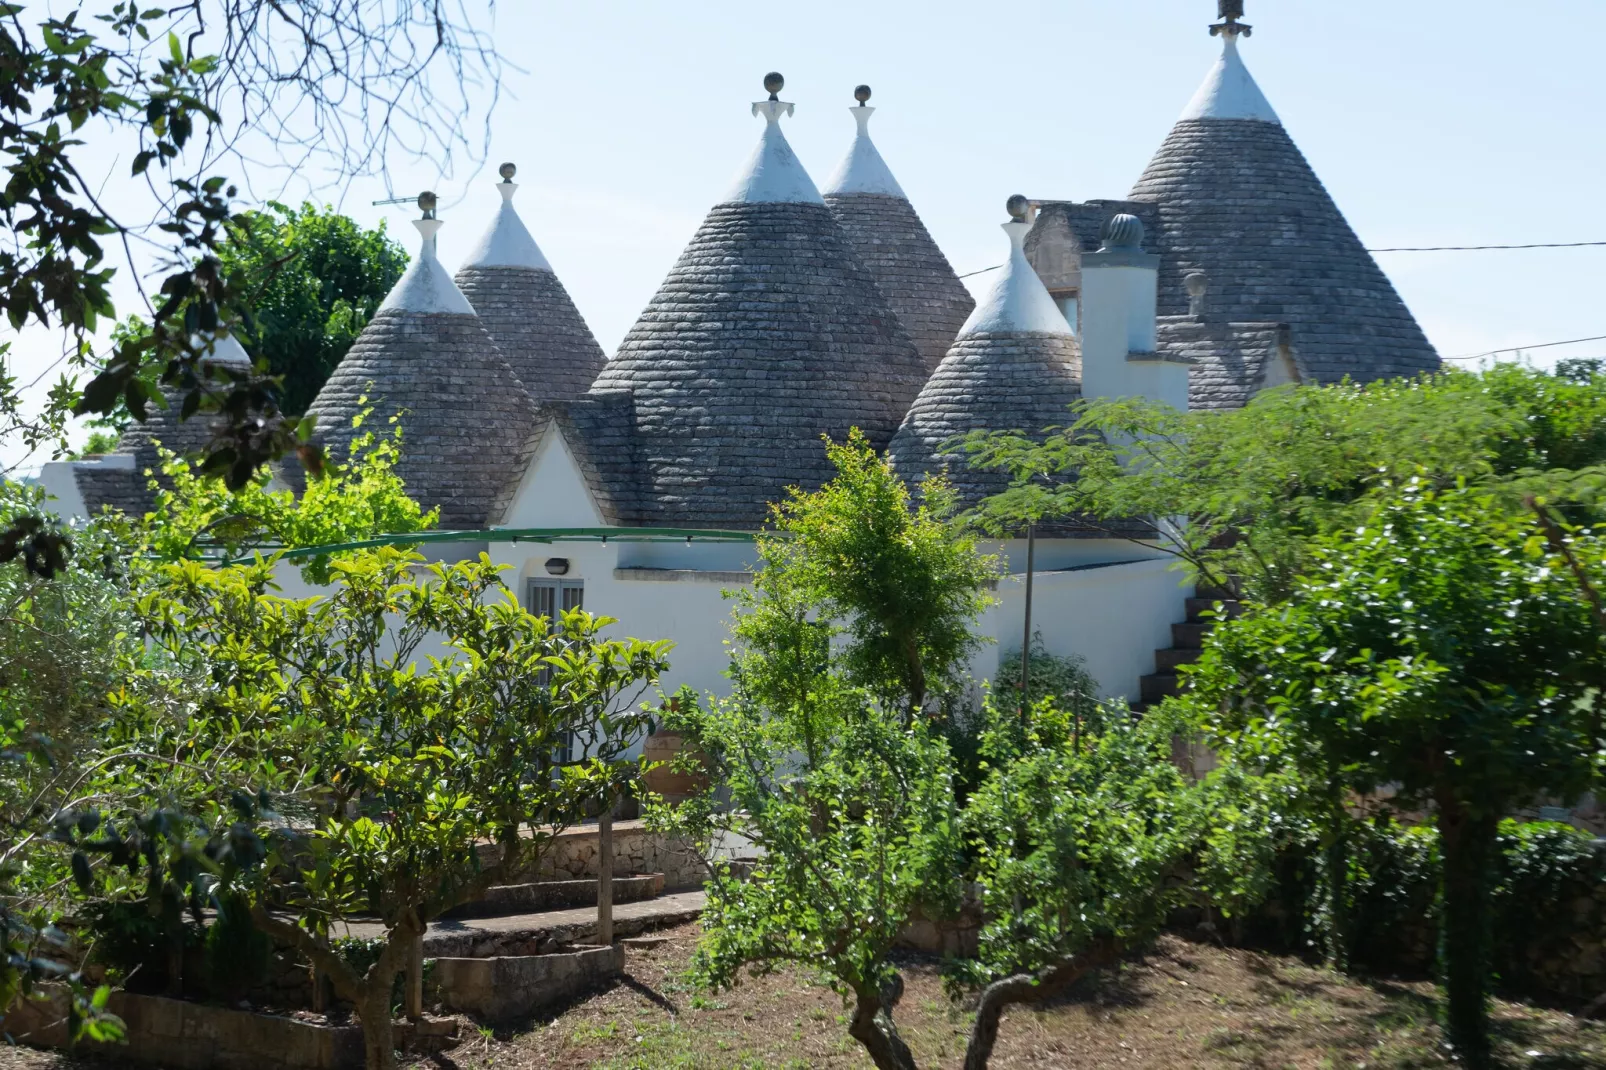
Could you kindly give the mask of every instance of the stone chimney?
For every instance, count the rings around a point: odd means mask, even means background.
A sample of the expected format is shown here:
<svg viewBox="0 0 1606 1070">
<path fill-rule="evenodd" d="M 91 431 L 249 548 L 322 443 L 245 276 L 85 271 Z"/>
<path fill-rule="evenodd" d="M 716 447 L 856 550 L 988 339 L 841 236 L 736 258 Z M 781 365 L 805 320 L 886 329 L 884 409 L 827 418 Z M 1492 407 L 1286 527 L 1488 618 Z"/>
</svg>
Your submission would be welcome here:
<svg viewBox="0 0 1606 1070">
<path fill-rule="evenodd" d="M 1102 247 L 1096 252 L 1083 254 L 1081 265 L 1081 335 L 1083 396 L 1089 398 L 1143 396 L 1186 410 L 1188 402 L 1188 364 L 1156 353 L 1157 277 L 1160 256 L 1143 251 L 1144 226 L 1136 216 L 1119 213 L 1106 224 Z"/>
</svg>

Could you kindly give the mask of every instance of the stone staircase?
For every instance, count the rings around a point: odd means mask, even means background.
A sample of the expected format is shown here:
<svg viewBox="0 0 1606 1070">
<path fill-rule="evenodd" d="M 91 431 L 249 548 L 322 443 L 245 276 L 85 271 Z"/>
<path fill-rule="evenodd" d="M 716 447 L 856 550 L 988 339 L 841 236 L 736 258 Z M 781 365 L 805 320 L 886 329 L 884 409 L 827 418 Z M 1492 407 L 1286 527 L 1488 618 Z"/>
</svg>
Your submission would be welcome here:
<svg viewBox="0 0 1606 1070">
<path fill-rule="evenodd" d="M 1230 619 L 1240 611 L 1240 604 L 1231 590 L 1200 585 L 1185 602 L 1186 620 L 1171 625 L 1173 646 L 1155 651 L 1156 673 L 1141 677 L 1139 701 L 1132 706 L 1138 713 L 1178 692 L 1180 681 L 1177 671 L 1178 667 L 1196 661 L 1202 652 L 1204 640 L 1214 626 L 1217 618 L 1216 603 L 1222 603 L 1222 613 Z"/>
</svg>

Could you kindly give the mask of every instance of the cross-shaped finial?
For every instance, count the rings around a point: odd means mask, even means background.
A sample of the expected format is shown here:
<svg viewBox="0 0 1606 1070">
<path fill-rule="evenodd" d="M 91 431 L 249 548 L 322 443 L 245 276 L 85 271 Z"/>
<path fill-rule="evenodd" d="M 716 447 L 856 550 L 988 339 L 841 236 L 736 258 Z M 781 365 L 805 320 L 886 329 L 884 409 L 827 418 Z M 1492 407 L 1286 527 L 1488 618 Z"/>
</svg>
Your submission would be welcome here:
<svg viewBox="0 0 1606 1070">
<path fill-rule="evenodd" d="M 1252 26 L 1239 22 L 1244 14 L 1244 0 L 1218 0 L 1218 15 L 1223 21 L 1210 27 L 1211 36 L 1224 34 L 1231 38 L 1240 35 L 1247 37 L 1252 35 Z"/>
</svg>

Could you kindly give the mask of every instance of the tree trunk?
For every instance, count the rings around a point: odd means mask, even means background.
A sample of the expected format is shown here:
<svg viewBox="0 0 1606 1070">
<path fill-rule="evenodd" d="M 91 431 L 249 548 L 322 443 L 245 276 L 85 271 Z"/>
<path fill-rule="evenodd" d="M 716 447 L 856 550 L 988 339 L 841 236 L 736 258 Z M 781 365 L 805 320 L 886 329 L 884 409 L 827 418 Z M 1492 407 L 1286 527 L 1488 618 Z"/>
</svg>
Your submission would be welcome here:
<svg viewBox="0 0 1606 1070">
<path fill-rule="evenodd" d="M 1348 883 L 1348 815 L 1341 798 L 1332 801 L 1329 817 L 1331 825 L 1324 855 L 1324 862 L 1328 918 L 1327 955 L 1329 966 L 1338 971 L 1348 971 L 1353 945 L 1350 918 Z"/>
<path fill-rule="evenodd" d="M 391 993 L 390 985 L 370 985 L 371 990 L 357 1006 L 357 1012 L 361 1023 L 364 1041 L 366 1070 L 395 1070 L 396 1065 L 395 1040 L 390 1004 Z"/>
<path fill-rule="evenodd" d="M 890 1016 L 891 1008 L 885 1005 L 879 994 L 862 991 L 857 993 L 855 1008 L 849 1027 L 849 1034 L 860 1042 L 879 1070 L 919 1070 L 912 1053 L 900 1037 Z"/>
<path fill-rule="evenodd" d="M 1070 986 L 1094 969 L 1113 964 L 1119 957 L 1121 946 L 1115 939 L 1105 939 L 1086 950 L 1036 974 L 1017 974 L 989 984 L 982 992 L 963 1064 L 964 1070 L 986 1070 L 997 1038 L 1001 1016 L 1006 1007 L 1014 1004 L 1039 1002 Z"/>
<path fill-rule="evenodd" d="M 337 995 L 356 1006 L 364 1037 L 366 1070 L 394 1070 L 396 1065 L 391 1004 L 393 982 L 398 969 L 398 958 L 423 931 L 421 925 L 404 923 L 391 930 L 378 959 L 365 975 L 360 976 L 323 940 L 297 925 L 273 916 L 258 902 L 251 906 L 251 918 L 261 931 L 295 947 L 311 961 L 318 972 L 326 976 Z"/>
<path fill-rule="evenodd" d="M 404 1013 L 409 1020 L 416 1022 L 423 1018 L 423 935 L 421 931 L 413 936 L 407 949 L 404 988 Z"/>
<path fill-rule="evenodd" d="M 1497 842 L 1498 808 L 1489 805 L 1474 814 L 1452 790 L 1442 786 L 1436 793 L 1442 859 L 1440 897 L 1439 970 L 1446 997 L 1445 1026 L 1449 1042 L 1464 1065 L 1479 1070 L 1491 1065 L 1487 1000 L 1491 918 L 1489 904 L 1492 865 Z"/>
</svg>

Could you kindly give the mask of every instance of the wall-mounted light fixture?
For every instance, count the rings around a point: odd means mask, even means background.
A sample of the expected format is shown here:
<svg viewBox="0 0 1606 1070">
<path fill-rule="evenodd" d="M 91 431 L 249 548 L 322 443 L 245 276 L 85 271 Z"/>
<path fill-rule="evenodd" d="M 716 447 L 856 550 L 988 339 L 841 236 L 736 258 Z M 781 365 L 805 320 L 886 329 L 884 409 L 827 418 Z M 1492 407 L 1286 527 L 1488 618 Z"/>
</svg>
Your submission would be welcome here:
<svg viewBox="0 0 1606 1070">
<path fill-rule="evenodd" d="M 568 574 L 570 567 L 570 562 L 568 558 L 554 557 L 546 560 L 544 566 L 547 573 L 552 575 L 561 576 Z"/>
</svg>

